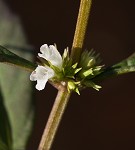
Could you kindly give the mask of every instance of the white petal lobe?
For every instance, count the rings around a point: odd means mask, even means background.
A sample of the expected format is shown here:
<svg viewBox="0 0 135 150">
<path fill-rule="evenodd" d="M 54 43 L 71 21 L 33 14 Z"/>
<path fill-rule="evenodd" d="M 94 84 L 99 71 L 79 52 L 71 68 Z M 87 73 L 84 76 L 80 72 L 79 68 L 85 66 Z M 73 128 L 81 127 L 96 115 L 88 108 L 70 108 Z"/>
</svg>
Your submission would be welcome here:
<svg viewBox="0 0 135 150">
<path fill-rule="evenodd" d="M 51 64 L 59 68 L 63 67 L 62 66 L 62 58 L 60 54 L 56 48 L 55 46 L 51 45 L 48 47 L 47 44 L 42 45 L 40 48 L 40 52 L 42 53 L 38 53 L 38 56 L 43 58 L 50 62 L 51 62 Z"/>
<path fill-rule="evenodd" d="M 31 73 L 30 78 L 31 81 L 37 81 L 36 88 L 36 89 L 41 90 L 43 90 L 45 87 L 46 83 L 49 79 L 54 77 L 55 75 L 54 71 L 49 67 L 47 66 L 39 66 Z"/>
</svg>

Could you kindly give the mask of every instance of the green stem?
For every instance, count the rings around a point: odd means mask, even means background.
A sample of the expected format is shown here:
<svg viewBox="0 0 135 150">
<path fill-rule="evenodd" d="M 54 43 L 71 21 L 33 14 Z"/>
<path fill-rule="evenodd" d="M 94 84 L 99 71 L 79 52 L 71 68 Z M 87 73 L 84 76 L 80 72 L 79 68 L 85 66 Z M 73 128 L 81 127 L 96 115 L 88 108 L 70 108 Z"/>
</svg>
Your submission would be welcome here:
<svg viewBox="0 0 135 150">
<path fill-rule="evenodd" d="M 61 87 L 58 92 L 55 102 L 50 115 L 45 129 L 39 146 L 38 150 L 50 150 L 51 146 L 53 141 L 58 127 L 60 122 L 65 109 L 68 101 L 71 94 L 68 92 L 66 87 Z"/>
<path fill-rule="evenodd" d="M 74 63 L 79 61 L 82 50 L 84 39 L 85 35 L 88 22 L 88 20 L 90 12 L 92 1 L 93 0 L 81 0 L 79 12 L 77 21 L 75 33 L 73 42 L 71 54 L 71 58 L 73 59 Z"/>
</svg>

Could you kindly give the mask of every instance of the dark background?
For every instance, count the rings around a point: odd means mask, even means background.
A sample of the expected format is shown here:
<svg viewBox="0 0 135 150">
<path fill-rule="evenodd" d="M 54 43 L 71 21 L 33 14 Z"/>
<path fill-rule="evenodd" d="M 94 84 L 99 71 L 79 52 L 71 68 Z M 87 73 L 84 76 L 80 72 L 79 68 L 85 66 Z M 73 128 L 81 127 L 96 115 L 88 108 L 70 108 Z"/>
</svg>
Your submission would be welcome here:
<svg viewBox="0 0 135 150">
<path fill-rule="evenodd" d="M 112 78 L 105 81 L 101 84 L 103 88 L 98 92 L 92 89 L 88 89 L 81 92 L 81 97 L 74 93 L 71 98 L 59 128 L 53 145 L 52 150 L 123 150 L 135 150 L 135 100 L 134 95 L 135 75 L 133 72 L 132 74 L 124 75 L 117 78 Z M 92 9 L 85 42 L 84 47 L 89 49 L 94 48 L 99 53 L 100 53 L 103 60 L 103 64 L 110 65 L 115 63 L 127 57 L 135 51 L 135 0 L 93 0 Z M 33 45 L 35 46 L 35 57 L 39 49 L 40 46 L 45 43 L 50 44 L 56 43 L 59 49 L 63 54 L 63 49 L 68 46 L 71 48 L 75 27 L 79 6 L 79 0 L 59 0 L 55 1 L 39 0 L 12 0 L 8 1 L 14 12 L 18 13 L 21 19 L 29 41 Z M 36 94 L 37 115 L 33 134 L 31 139 L 29 142 L 27 150 L 37 150 L 38 145 L 45 125 L 57 92 L 52 86 L 48 84 L 45 90 L 39 92 L 35 90 Z"/>
</svg>

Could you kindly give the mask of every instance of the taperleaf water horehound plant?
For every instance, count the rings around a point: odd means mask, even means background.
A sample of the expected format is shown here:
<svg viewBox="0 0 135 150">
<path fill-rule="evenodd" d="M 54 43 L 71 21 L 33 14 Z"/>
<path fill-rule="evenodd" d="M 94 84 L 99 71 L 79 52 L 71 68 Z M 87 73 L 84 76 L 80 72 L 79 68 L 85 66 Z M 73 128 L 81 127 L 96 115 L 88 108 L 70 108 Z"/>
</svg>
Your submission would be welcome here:
<svg viewBox="0 0 135 150">
<path fill-rule="evenodd" d="M 131 72 L 135 72 L 135 54 L 133 54 L 129 57 L 121 62 L 114 65 L 106 68 L 106 67 L 101 61 L 99 54 L 92 50 L 83 50 L 82 48 L 83 44 L 91 6 L 93 0 L 81 0 L 76 29 L 72 46 L 71 51 L 67 47 L 64 51 L 62 57 L 58 50 L 56 45 L 49 45 L 45 44 L 40 47 L 40 53 L 38 53 L 38 63 L 33 63 L 29 61 L 24 59 L 17 55 L 11 52 L 2 46 L 0 46 L 0 62 L 18 66 L 30 72 L 30 81 L 36 81 L 36 89 L 40 91 L 44 89 L 47 81 L 55 87 L 58 91 L 54 104 L 42 137 L 39 146 L 38 150 L 50 150 L 53 141 L 61 119 L 64 112 L 67 104 L 72 92 L 76 92 L 79 96 L 81 94 L 81 90 L 90 87 L 98 91 L 101 89 L 100 82 L 105 79 L 110 77 L 119 75 Z M 12 149 L 10 146 L 10 150 Z M 11 144 L 7 145 L 8 146 Z"/>
</svg>

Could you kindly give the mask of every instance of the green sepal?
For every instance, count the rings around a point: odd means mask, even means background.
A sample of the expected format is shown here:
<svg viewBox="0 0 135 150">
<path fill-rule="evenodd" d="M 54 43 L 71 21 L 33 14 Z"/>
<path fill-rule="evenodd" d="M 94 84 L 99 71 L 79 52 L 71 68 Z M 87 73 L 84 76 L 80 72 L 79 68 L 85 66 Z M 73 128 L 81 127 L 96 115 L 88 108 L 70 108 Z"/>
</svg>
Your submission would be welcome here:
<svg viewBox="0 0 135 150">
<path fill-rule="evenodd" d="M 103 87 L 100 86 L 95 84 L 94 82 L 90 81 L 84 81 L 83 84 L 87 87 L 91 87 L 98 91 Z"/>
<path fill-rule="evenodd" d="M 103 72 L 103 66 L 95 66 L 95 67 L 91 69 L 93 70 L 92 75 L 91 73 L 88 77 L 87 75 L 87 79 L 89 79 L 93 78 L 102 72 Z"/>
<path fill-rule="evenodd" d="M 78 63 L 74 63 L 76 64 L 72 65 L 72 68 L 75 69 L 77 67 Z"/>
<path fill-rule="evenodd" d="M 100 70 L 103 69 L 104 65 L 100 66 L 95 66 L 93 69 L 95 73 L 95 74 L 102 71 Z"/>
<path fill-rule="evenodd" d="M 80 84 L 80 82 L 68 81 L 67 85 L 68 91 L 73 91 L 76 92 L 79 96 L 80 94 L 78 87 L 78 84 Z"/>
<path fill-rule="evenodd" d="M 11 52 L 2 46 L 0 46 L 0 62 L 10 64 L 10 65 L 14 65 L 22 68 L 29 71 L 33 71 L 37 66 L 37 64 L 35 64 L 17 55 Z"/>
<path fill-rule="evenodd" d="M 93 67 L 97 65 L 101 62 L 101 59 L 99 58 L 99 54 L 96 54 L 94 50 L 92 49 L 93 50 L 89 51 L 86 50 L 82 53 L 79 65 L 81 67 L 84 69 L 87 69 Z"/>
<path fill-rule="evenodd" d="M 68 87 L 69 92 L 70 90 L 74 90 L 76 87 L 75 83 L 72 81 L 68 81 L 68 85 L 67 83 Z"/>
<path fill-rule="evenodd" d="M 82 68 L 75 68 L 77 67 L 77 63 L 73 65 L 72 66 L 72 61 L 70 58 L 68 62 L 67 60 L 67 64 L 66 62 L 65 65 L 63 67 L 63 75 L 67 78 L 73 78 L 74 79 L 75 78 L 75 74 L 79 72 L 81 69 Z"/>
<path fill-rule="evenodd" d="M 72 60 L 73 59 L 69 58 L 69 53 L 68 49 L 69 48 L 65 49 L 62 57 L 63 58 L 63 62 L 62 69 L 64 77 L 69 78 L 75 79 L 73 78 L 75 78 L 75 74 L 77 74 L 82 68 L 81 67 L 77 68 L 78 67 L 78 63 L 72 64 Z"/>
<path fill-rule="evenodd" d="M 89 76 L 90 75 L 94 75 L 93 72 L 93 68 L 91 68 L 87 70 L 82 70 L 82 72 L 80 74 L 81 78 L 85 78 Z"/>
<path fill-rule="evenodd" d="M 93 67 L 89 69 L 86 70 L 82 69 L 79 74 L 78 77 L 81 77 L 79 78 L 83 79 L 87 78 L 87 80 L 92 78 L 96 76 L 102 72 L 103 70 L 103 66 L 96 66 L 94 67 Z"/>
<path fill-rule="evenodd" d="M 81 70 L 83 69 L 81 68 L 77 68 L 76 70 L 75 68 L 74 74 L 76 74 Z"/>
<path fill-rule="evenodd" d="M 61 72 L 61 69 L 56 66 L 52 65 L 51 62 L 48 61 L 49 65 L 46 66 L 48 66 L 53 69 L 56 72 L 56 75 L 57 73 Z M 46 65 L 46 64 L 45 65 Z"/>
<path fill-rule="evenodd" d="M 69 53 L 68 46 L 64 51 L 63 55 L 62 56 L 63 62 L 65 59 L 69 59 Z"/>
<path fill-rule="evenodd" d="M 49 67 L 53 69 L 55 73 L 55 77 L 52 79 L 57 80 L 59 81 L 60 79 L 60 81 L 64 79 L 63 68 L 62 70 L 59 68 L 53 65 L 48 61 L 49 65 Z"/>
<path fill-rule="evenodd" d="M 76 88 L 75 91 L 79 96 L 80 94 L 80 92 L 78 88 Z"/>
<path fill-rule="evenodd" d="M 68 66 L 71 66 L 72 65 L 72 61 L 69 57 L 69 53 L 68 49 L 69 48 L 65 49 L 63 55 L 62 54 L 63 63 L 62 68 L 64 68 Z"/>
</svg>

